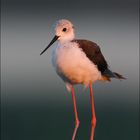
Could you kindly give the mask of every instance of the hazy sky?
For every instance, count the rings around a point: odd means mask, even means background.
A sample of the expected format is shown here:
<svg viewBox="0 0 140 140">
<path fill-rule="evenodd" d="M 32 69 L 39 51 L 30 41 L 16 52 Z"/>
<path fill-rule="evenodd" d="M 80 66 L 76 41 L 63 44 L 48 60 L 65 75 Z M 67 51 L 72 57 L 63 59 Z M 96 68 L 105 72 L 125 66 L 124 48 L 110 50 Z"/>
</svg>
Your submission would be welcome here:
<svg viewBox="0 0 140 140">
<path fill-rule="evenodd" d="M 64 93 L 65 91 L 64 84 L 56 74 L 51 65 L 51 55 L 53 48 L 52 46 L 43 56 L 39 55 L 52 38 L 54 34 L 52 25 L 59 19 L 66 18 L 73 22 L 76 30 L 76 38 L 85 38 L 94 41 L 100 45 L 102 51 L 112 70 L 122 74 L 128 78 L 127 80 L 122 82 L 115 80 L 108 84 L 96 84 L 97 92 L 101 92 L 108 88 L 110 89 L 107 98 L 113 90 L 121 88 L 118 90 L 128 92 L 127 97 L 134 102 L 137 100 L 138 94 L 138 68 L 139 62 L 138 60 L 139 56 L 138 52 L 139 48 L 138 19 L 138 0 L 102 0 L 82 1 L 48 0 L 3 0 L 2 3 L 2 23 L 1 27 L 2 35 L 1 33 L 2 44 L 2 85 L 3 93 L 7 93 L 9 100 L 23 99 L 28 97 L 32 98 L 32 96 L 36 97 L 51 98 L 51 93 L 44 94 L 48 91 L 56 92 L 52 88 L 54 87 Z M 126 93 L 112 95 L 116 97 L 119 96 L 126 97 Z M 25 94 L 20 94 L 18 90 L 25 90 Z M 36 91 L 43 91 L 38 94 L 38 92 L 34 93 Z M 60 98 L 59 94 L 55 94 Z"/>
</svg>

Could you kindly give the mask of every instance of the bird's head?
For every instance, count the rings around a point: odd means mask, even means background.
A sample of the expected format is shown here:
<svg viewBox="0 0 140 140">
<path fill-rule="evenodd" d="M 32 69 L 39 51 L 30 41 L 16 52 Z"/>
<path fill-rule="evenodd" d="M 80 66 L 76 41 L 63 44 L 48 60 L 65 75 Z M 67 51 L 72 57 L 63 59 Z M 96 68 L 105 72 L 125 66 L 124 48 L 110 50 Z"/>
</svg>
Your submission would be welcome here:
<svg viewBox="0 0 140 140">
<path fill-rule="evenodd" d="M 74 29 L 73 25 L 70 21 L 63 19 L 61 20 L 59 20 L 56 24 L 55 29 L 55 33 L 57 37 L 58 35 L 58 41 L 59 39 L 61 43 L 62 42 L 69 41 L 74 39 Z"/>
<path fill-rule="evenodd" d="M 51 42 L 49 44 L 41 53 L 42 55 L 55 41 L 59 40 L 62 44 L 64 42 L 73 40 L 75 36 L 74 33 L 74 29 L 73 24 L 69 21 L 65 19 L 63 19 L 58 21 L 57 21 L 55 25 L 55 35 Z"/>
</svg>

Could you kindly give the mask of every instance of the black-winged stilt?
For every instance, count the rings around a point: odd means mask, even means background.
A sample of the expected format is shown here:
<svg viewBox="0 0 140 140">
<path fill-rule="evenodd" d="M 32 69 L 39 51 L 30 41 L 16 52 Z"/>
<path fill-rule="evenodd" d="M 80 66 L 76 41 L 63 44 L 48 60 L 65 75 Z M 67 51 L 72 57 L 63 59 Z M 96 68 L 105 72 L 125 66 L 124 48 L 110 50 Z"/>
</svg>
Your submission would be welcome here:
<svg viewBox="0 0 140 140">
<path fill-rule="evenodd" d="M 117 73 L 110 70 L 109 71 L 108 65 L 104 57 L 101 52 L 99 46 L 95 43 L 87 40 L 75 39 L 74 29 L 73 24 L 69 21 L 64 19 L 57 21 L 55 28 L 55 36 L 47 47 L 43 50 L 41 54 L 43 54 L 54 42 L 58 40 L 56 47 L 53 53 L 52 60 L 53 65 L 58 75 L 63 79 L 66 84 L 67 89 L 72 92 L 72 98 L 74 107 L 75 119 L 75 129 L 73 135 L 72 140 L 76 139 L 75 138 L 76 133 L 79 126 L 79 121 L 74 92 L 74 87 L 72 87 L 76 84 L 82 84 L 86 87 L 89 86 L 90 90 L 90 98 L 91 104 L 92 118 L 91 122 L 92 126 L 90 140 L 93 140 L 94 135 L 94 131 L 96 124 L 96 119 L 94 105 L 94 101 L 92 89 L 92 83 L 93 83 L 98 80 L 101 81 L 110 81 L 111 78 L 124 79 L 125 79 L 123 76 Z"/>
</svg>

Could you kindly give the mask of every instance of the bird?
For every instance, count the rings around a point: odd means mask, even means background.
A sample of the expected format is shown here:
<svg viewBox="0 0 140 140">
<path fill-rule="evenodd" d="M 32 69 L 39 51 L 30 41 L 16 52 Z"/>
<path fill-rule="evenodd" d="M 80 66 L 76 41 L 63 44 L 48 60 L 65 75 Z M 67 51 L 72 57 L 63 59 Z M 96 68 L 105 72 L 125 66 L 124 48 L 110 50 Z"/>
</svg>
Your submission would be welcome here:
<svg viewBox="0 0 140 140">
<path fill-rule="evenodd" d="M 97 81 L 111 81 L 111 78 L 122 79 L 126 79 L 125 77 L 118 73 L 110 70 L 108 64 L 103 55 L 99 46 L 94 42 L 84 39 L 76 39 L 75 36 L 75 28 L 73 24 L 69 20 L 65 19 L 60 19 L 55 23 L 55 27 L 54 29 L 55 35 L 54 37 L 48 45 L 40 54 L 41 55 L 55 42 L 57 42 L 55 46 L 55 48 L 52 54 L 52 63 L 57 73 L 65 83 L 67 89 L 71 92 L 74 109 L 75 119 L 75 128 L 72 139 L 73 140 L 75 139 L 75 136 L 80 123 L 76 104 L 76 101 L 74 89 L 74 85 L 81 84 L 85 86 L 83 87 L 89 87 L 90 91 L 91 111 L 91 118 L 92 132 L 89 140 L 93 140 L 94 135 L 94 131 L 96 124 L 96 117 L 94 103 L 94 99 L 92 85 L 94 83 Z"/>
</svg>

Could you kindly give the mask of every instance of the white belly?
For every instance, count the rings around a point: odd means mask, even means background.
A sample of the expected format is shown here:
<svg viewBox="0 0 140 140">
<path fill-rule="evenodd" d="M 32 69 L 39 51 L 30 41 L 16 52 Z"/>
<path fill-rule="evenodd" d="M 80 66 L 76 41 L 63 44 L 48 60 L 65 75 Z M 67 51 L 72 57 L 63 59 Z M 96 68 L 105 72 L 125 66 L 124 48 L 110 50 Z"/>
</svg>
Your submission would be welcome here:
<svg viewBox="0 0 140 140">
<path fill-rule="evenodd" d="M 96 65 L 95 65 L 91 62 L 83 51 L 79 48 L 78 49 L 78 44 L 73 42 L 67 42 L 60 46 L 60 44 L 58 44 L 53 54 L 53 56 L 52 61 L 57 73 L 64 81 L 69 83 L 72 84 L 82 84 L 86 85 L 90 83 L 91 82 L 95 82 L 95 81 L 100 79 L 101 78 L 101 74 L 98 70 Z"/>
</svg>

